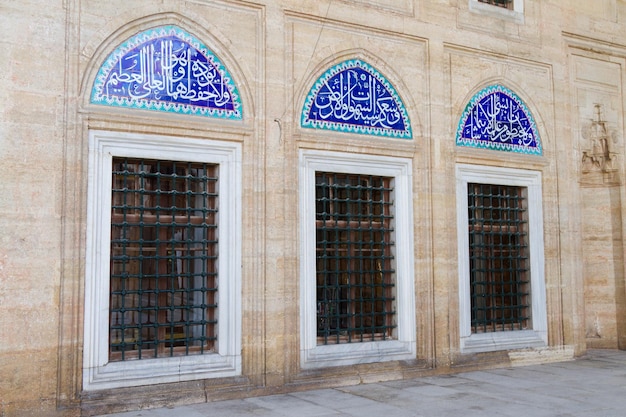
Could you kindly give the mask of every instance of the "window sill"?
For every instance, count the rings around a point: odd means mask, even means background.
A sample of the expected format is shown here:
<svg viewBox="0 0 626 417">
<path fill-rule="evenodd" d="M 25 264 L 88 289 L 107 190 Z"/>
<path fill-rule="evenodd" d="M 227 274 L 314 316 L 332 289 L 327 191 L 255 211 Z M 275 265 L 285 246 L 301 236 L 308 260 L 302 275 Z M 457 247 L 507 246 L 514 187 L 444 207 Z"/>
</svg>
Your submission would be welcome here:
<svg viewBox="0 0 626 417">
<path fill-rule="evenodd" d="M 335 366 L 342 366 L 398 360 L 408 360 L 415 359 L 415 342 L 403 342 L 395 340 L 384 341 L 318 346 L 307 350 L 303 350 L 301 356 L 302 360 L 301 367 L 304 369 L 313 369 L 330 367 Z"/>
<path fill-rule="evenodd" d="M 86 376 L 83 389 L 88 390 L 96 390 L 176 382 L 200 379 L 236 376 L 241 374 L 241 356 L 224 356 L 217 354 L 208 354 L 191 357 L 179 357 L 119 362 L 112 362 L 100 367 L 89 369 L 84 369 Z"/>
<path fill-rule="evenodd" d="M 521 331 L 515 331 L 474 334 L 461 339 L 461 353 L 473 353 L 488 352 L 529 348 L 543 347 L 547 346 L 546 334 L 532 330 L 525 330 Z"/>
</svg>

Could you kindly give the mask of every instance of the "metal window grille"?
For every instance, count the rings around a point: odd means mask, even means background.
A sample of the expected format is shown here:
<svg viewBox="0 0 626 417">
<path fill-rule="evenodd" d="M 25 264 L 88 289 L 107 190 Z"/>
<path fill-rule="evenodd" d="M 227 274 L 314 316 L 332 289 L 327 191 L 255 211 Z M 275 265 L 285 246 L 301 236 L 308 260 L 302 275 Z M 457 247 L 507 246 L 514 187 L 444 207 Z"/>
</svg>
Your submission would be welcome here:
<svg viewBox="0 0 626 417">
<path fill-rule="evenodd" d="M 530 329 L 530 282 L 527 207 L 527 189 L 523 187 L 469 183 L 468 188 L 470 281 L 471 295 L 471 330 L 475 333 Z"/>
<path fill-rule="evenodd" d="M 109 357 L 111 361 L 192 355 L 215 351 L 217 334 L 217 209 L 218 205 L 217 184 L 218 166 L 213 164 L 122 158 L 117 157 L 113 159 L 112 186 L 109 345 Z"/>
<path fill-rule="evenodd" d="M 508 9 L 511 9 L 513 5 L 513 0 L 478 0 L 479 2 L 484 3 L 490 4 L 496 6 Z"/>
<path fill-rule="evenodd" d="M 393 225 L 392 178 L 376 176 L 316 172 L 316 253 L 317 328 L 318 344 L 336 344 L 391 339 L 395 328 L 395 282 L 393 264 Z"/>
</svg>

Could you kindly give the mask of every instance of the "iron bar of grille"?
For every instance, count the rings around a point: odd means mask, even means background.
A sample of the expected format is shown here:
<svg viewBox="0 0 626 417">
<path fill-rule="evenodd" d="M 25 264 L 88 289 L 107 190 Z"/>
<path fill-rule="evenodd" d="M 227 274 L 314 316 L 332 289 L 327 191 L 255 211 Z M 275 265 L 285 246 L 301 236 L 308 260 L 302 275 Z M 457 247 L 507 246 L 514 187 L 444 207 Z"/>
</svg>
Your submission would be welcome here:
<svg viewBox="0 0 626 417">
<path fill-rule="evenodd" d="M 479 2 L 488 4 L 508 9 L 511 9 L 513 4 L 513 0 L 478 0 Z"/>
<path fill-rule="evenodd" d="M 390 339 L 395 328 L 395 282 L 393 264 L 393 225 L 392 179 L 378 176 L 316 172 L 316 247 L 317 329 L 318 343 L 323 344 L 349 343 Z"/>
<path fill-rule="evenodd" d="M 216 345 L 217 305 L 217 182 L 218 166 L 214 164 L 167 161 L 115 157 L 113 161 L 112 183 L 109 357 L 111 361 L 192 355 L 214 351 Z"/>
<path fill-rule="evenodd" d="M 530 280 L 526 189 L 522 187 L 469 183 L 468 188 L 469 241 L 471 302 L 471 329 L 475 333 L 530 329 Z"/>
</svg>

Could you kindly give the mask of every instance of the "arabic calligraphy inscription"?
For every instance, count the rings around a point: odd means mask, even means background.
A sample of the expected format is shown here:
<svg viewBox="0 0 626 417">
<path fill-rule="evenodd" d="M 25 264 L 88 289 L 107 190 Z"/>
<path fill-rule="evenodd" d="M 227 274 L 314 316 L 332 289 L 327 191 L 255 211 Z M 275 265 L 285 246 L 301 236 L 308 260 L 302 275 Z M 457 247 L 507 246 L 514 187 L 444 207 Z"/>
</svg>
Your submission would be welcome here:
<svg viewBox="0 0 626 417">
<path fill-rule="evenodd" d="M 115 50 L 107 59 L 97 75 L 92 93 L 92 103 L 116 106 L 147 109 L 234 119 L 241 119 L 241 105 L 238 92 L 230 76 L 217 57 L 195 38 L 181 29 L 174 26 L 167 26 L 140 33 L 130 39 Z"/>
<path fill-rule="evenodd" d="M 467 106 L 461 118 L 457 132 L 456 142 L 458 146 L 465 146 L 534 154 L 542 154 L 542 149 L 535 122 L 532 116 L 525 105 L 517 95 L 505 87 L 497 85 L 485 88 L 475 95 Z"/>
<path fill-rule="evenodd" d="M 326 72 L 314 85 L 306 99 L 302 115 L 302 127 L 403 138 L 412 138 L 412 133 L 406 110 L 402 102 L 390 83 L 371 66 L 360 60 L 350 60 L 337 65 Z"/>
</svg>

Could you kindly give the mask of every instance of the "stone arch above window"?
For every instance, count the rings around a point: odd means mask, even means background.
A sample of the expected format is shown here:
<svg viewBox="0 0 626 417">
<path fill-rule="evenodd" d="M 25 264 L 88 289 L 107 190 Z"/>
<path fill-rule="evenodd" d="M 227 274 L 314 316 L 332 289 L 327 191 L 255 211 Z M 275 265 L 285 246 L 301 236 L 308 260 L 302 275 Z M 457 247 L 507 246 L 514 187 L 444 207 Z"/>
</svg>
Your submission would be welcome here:
<svg viewBox="0 0 626 417">
<path fill-rule="evenodd" d="M 343 62 L 334 66 L 328 70 L 316 81 L 306 97 L 302 113 L 301 127 L 397 138 L 412 139 L 412 132 L 410 122 L 405 106 L 391 83 L 374 68 L 362 60 L 352 59 Z"/>
<path fill-rule="evenodd" d="M 540 155 L 542 154 L 542 147 L 535 121 L 526 105 L 512 90 L 500 85 L 492 85 L 481 90 L 475 94 L 465 108 L 458 126 L 456 137 L 456 146 L 463 146 Z"/>
<path fill-rule="evenodd" d="M 239 120 L 243 119 L 240 95 L 229 73 L 214 53 L 195 37 L 177 26 L 167 25 L 140 32 L 124 42 L 109 55 L 99 70 L 94 83 L 91 95 L 91 103 L 119 107 L 141 109 Z"/>
</svg>

